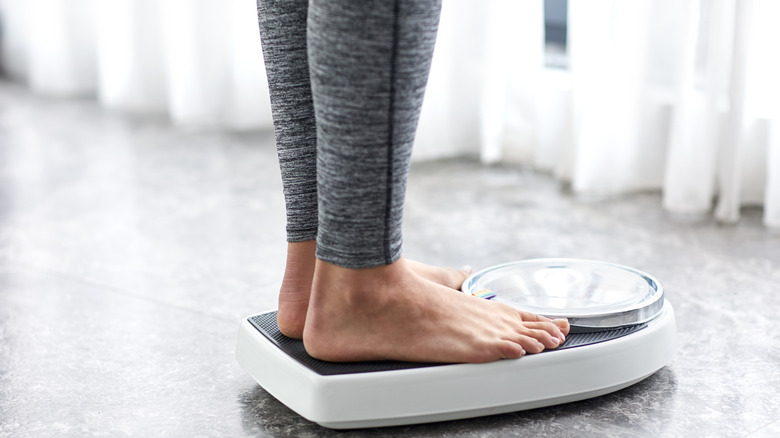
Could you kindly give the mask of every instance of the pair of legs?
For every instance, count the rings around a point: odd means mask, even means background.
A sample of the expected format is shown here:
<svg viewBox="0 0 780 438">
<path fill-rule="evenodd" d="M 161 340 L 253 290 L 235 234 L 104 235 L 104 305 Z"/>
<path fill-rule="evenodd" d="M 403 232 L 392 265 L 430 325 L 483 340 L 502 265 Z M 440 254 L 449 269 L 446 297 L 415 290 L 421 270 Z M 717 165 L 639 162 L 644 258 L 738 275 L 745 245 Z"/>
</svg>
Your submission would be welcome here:
<svg viewBox="0 0 780 438">
<path fill-rule="evenodd" d="M 452 362 L 481 362 L 518 357 L 560 345 L 569 325 L 456 292 L 468 272 L 433 267 L 407 260 L 401 256 L 401 219 L 411 150 L 433 50 L 440 6 L 440 0 L 259 0 L 258 9 L 287 214 L 288 255 L 279 302 L 279 327 L 287 336 L 302 337 L 308 353 L 323 360 L 343 361 L 385 359 Z"/>
</svg>

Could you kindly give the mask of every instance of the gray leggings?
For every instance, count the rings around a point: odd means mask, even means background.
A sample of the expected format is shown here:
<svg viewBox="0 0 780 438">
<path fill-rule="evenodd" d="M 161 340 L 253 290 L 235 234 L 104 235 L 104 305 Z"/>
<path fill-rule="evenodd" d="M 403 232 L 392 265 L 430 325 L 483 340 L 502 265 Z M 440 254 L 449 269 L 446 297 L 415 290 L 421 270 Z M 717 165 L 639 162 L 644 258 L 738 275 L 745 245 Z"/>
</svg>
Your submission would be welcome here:
<svg viewBox="0 0 780 438">
<path fill-rule="evenodd" d="M 272 111 L 287 212 L 287 239 L 291 242 L 317 239 L 317 258 L 346 268 L 363 268 L 389 264 L 400 258 L 402 242 L 401 222 L 410 157 L 435 41 L 441 4 L 439 0 L 258 0 L 259 22 L 270 91 Z"/>
</svg>

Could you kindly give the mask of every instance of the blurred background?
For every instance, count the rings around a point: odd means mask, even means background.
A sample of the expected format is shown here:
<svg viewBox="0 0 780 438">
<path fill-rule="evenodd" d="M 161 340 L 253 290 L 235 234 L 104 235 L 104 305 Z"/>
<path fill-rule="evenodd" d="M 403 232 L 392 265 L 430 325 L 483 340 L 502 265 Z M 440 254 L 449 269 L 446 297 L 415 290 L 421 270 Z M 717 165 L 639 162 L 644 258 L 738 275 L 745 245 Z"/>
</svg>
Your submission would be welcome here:
<svg viewBox="0 0 780 438">
<path fill-rule="evenodd" d="M 741 206 L 763 206 L 766 226 L 780 227 L 780 103 L 780 67 L 772 45 L 780 39 L 775 17 L 780 16 L 780 4 L 770 0 L 593 0 L 568 3 L 564 0 L 488 0 L 477 2 L 445 1 L 437 46 L 414 156 L 417 161 L 476 154 L 485 163 L 506 163 L 532 166 L 566 182 L 579 196 L 596 197 L 661 189 L 664 209 L 687 218 L 715 217 L 722 222 L 737 222 Z M 269 130 L 271 122 L 254 0 L 0 0 L 2 31 L 2 70 L 7 78 L 25 84 L 33 93 L 64 97 L 92 96 L 108 109 L 125 113 L 166 115 L 174 125 L 199 130 Z"/>
</svg>

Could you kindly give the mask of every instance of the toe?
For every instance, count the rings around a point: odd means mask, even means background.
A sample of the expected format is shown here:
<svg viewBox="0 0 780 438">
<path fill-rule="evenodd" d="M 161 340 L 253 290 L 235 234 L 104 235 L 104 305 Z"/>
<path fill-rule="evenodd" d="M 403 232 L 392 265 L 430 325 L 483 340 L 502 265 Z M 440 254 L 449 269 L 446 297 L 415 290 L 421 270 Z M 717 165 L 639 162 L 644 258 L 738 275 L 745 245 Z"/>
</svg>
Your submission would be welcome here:
<svg viewBox="0 0 780 438">
<path fill-rule="evenodd" d="M 544 344 L 540 342 L 536 339 L 532 337 L 528 336 L 522 336 L 515 341 L 528 353 L 534 354 L 542 352 L 545 348 Z"/>
<path fill-rule="evenodd" d="M 523 328 L 532 331 L 529 333 L 524 333 L 539 340 L 545 344 L 548 348 L 552 348 L 563 342 L 565 339 L 565 333 L 561 330 L 559 326 L 549 322 L 521 322 Z M 553 339 L 557 340 L 557 343 L 551 340 Z"/>
<path fill-rule="evenodd" d="M 570 325 L 567 319 L 563 318 L 559 319 L 555 319 L 552 321 L 559 329 L 563 335 L 567 335 L 569 333 L 570 329 Z"/>
<path fill-rule="evenodd" d="M 519 358 L 525 355 L 527 353 L 522 346 L 515 342 L 506 340 L 501 342 L 498 346 L 499 353 L 502 359 L 512 359 Z"/>
</svg>

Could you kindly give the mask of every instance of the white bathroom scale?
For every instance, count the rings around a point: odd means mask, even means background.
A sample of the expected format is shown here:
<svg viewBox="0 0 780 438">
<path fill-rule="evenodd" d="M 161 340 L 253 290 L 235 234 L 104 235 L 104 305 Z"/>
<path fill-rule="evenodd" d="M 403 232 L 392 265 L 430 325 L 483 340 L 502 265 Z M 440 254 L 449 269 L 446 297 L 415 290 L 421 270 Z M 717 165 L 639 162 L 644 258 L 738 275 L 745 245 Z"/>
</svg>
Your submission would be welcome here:
<svg viewBox="0 0 780 438">
<path fill-rule="evenodd" d="M 386 361 L 335 363 L 314 359 L 305 352 L 302 341 L 285 337 L 277 330 L 275 310 L 251 316 L 241 321 L 236 354 L 238 362 L 265 390 L 301 416 L 328 428 L 343 429 L 400 425 L 467 418 L 530 409 L 575 401 L 610 393 L 641 381 L 671 362 L 676 353 L 676 326 L 672 305 L 665 300 L 662 285 L 648 274 L 625 266 L 595 261 L 572 259 L 535 259 L 515 262 L 489 268 L 473 274 L 464 283 L 462 292 L 506 303 L 520 309 L 552 317 L 567 317 L 571 325 L 570 334 L 559 348 L 514 359 L 481 364 L 444 364 Z"/>
</svg>

